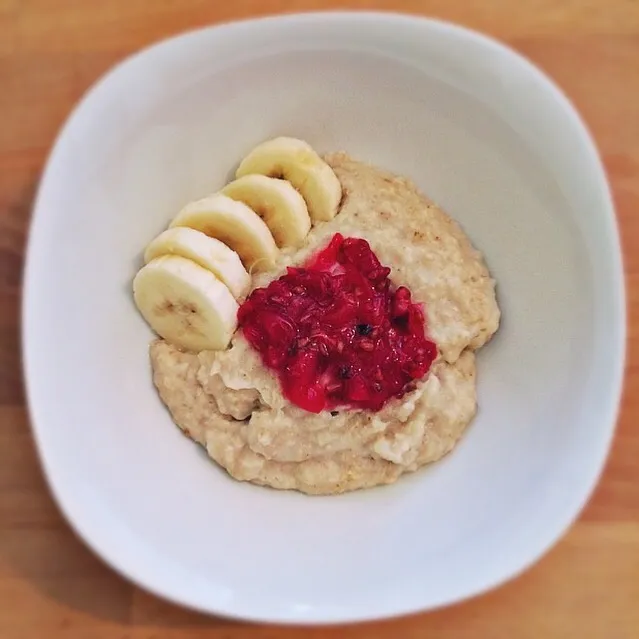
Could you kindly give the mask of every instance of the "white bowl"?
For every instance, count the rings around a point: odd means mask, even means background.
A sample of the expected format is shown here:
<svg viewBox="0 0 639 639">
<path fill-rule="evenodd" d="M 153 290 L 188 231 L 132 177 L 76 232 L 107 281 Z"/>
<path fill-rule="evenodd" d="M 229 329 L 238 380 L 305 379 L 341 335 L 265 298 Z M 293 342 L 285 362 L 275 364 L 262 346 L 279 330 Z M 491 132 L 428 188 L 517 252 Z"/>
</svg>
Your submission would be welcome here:
<svg viewBox="0 0 639 639">
<path fill-rule="evenodd" d="M 429 609 L 466 598 L 501 583 L 527 567 L 552 545 L 578 515 L 601 471 L 613 433 L 622 380 L 625 327 L 622 265 L 611 197 L 595 147 L 578 115 L 558 89 L 533 66 L 509 49 L 476 33 L 440 22 L 383 14 L 299 14 L 219 26 L 170 39 L 120 64 L 90 91 L 65 125 L 49 161 L 36 204 L 27 261 L 24 306 L 24 353 L 33 428 L 49 484 L 63 512 L 87 544 L 123 575 L 152 592 L 198 610 L 254 620 L 313 623 L 364 620 Z M 175 429 L 152 387 L 147 351 L 151 333 L 131 303 L 130 285 L 144 246 L 186 202 L 218 189 L 241 156 L 257 142 L 281 133 L 305 138 L 321 151 L 339 149 L 412 178 L 460 222 L 485 255 L 497 282 L 504 323 L 495 339 L 479 356 L 479 415 L 456 451 L 444 460 L 388 487 L 320 499 L 233 482 Z"/>
</svg>

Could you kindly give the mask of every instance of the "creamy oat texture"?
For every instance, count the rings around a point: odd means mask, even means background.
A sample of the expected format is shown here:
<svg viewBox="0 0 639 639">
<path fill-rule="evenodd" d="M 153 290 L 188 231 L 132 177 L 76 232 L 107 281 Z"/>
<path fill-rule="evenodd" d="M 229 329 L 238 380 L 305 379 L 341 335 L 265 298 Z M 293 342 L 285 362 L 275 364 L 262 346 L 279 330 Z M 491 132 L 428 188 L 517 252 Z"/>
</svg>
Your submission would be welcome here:
<svg viewBox="0 0 639 639">
<path fill-rule="evenodd" d="M 154 382 L 173 419 L 186 434 L 205 447 L 211 457 L 237 479 L 282 489 L 294 489 L 313 494 L 331 494 L 394 482 L 400 475 L 441 458 L 451 450 L 476 413 L 475 351 L 488 341 L 498 328 L 500 313 L 495 299 L 494 284 L 481 257 L 457 224 L 428 200 L 408 181 L 338 153 L 325 156 L 343 185 L 344 198 L 337 218 L 312 229 L 302 250 L 283 255 L 277 269 L 254 278 L 253 287 L 262 286 L 281 275 L 287 265 L 299 263 L 327 243 L 335 232 L 366 239 L 382 263 L 392 268 L 391 280 L 410 289 L 414 300 L 425 304 L 428 334 L 437 344 L 440 355 L 426 377 L 401 399 L 392 399 L 377 413 L 354 410 L 311 414 L 291 404 L 282 396 L 277 378 L 263 366 L 259 356 L 238 332 L 226 352 L 184 353 L 162 340 L 150 346 Z"/>
</svg>

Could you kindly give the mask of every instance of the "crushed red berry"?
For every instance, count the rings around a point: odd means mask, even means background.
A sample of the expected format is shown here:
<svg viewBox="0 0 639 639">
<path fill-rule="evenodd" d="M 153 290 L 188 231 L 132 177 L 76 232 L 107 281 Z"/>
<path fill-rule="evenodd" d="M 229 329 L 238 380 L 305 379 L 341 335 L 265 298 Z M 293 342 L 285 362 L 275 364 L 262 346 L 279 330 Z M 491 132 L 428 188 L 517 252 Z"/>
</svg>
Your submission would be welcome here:
<svg viewBox="0 0 639 639">
<path fill-rule="evenodd" d="M 255 289 L 238 311 L 238 321 L 247 340 L 259 353 L 265 365 L 277 373 L 285 396 L 293 403 L 306 410 L 315 413 L 340 407 L 360 408 L 377 411 L 392 397 L 400 397 L 414 386 L 415 381 L 425 376 L 437 354 L 436 345 L 426 337 L 424 315 L 420 306 L 412 302 L 410 290 L 400 286 L 394 291 L 389 280 L 390 269 L 382 266 L 366 241 L 336 234 L 325 248 L 314 256 L 301 268 L 288 268 L 287 273 L 264 288 Z"/>
</svg>

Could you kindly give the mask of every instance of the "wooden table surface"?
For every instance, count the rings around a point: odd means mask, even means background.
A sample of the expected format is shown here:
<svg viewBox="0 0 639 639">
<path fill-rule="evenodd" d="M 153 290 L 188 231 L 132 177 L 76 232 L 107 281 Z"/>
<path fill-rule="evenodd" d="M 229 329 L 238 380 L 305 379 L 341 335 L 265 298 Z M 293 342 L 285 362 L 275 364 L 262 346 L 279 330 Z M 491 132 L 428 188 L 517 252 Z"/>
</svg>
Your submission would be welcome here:
<svg viewBox="0 0 639 639">
<path fill-rule="evenodd" d="M 639 0 L 389 0 L 376 2 L 319 0 L 4 0 L 0 4 L 0 639 L 39 639 L 45 635 L 75 639 L 261 638 L 334 637 L 373 639 L 408 637 L 519 639 L 573 638 L 632 639 L 639 638 L 639 396 Z M 267 13 L 324 8 L 370 8 L 403 10 L 452 20 L 484 31 L 506 41 L 546 70 L 574 100 L 594 133 L 612 182 L 623 239 L 629 299 L 629 341 L 625 396 L 613 450 L 600 485 L 579 520 L 557 546 L 533 568 L 509 584 L 469 602 L 429 614 L 363 626 L 310 630 L 253 626 L 208 618 L 171 606 L 129 585 L 93 556 L 70 531 L 51 500 L 37 462 L 24 405 L 19 348 L 19 313 L 21 266 L 31 205 L 45 159 L 56 132 L 74 103 L 101 74 L 126 55 L 172 33 L 218 21 Z"/>
</svg>

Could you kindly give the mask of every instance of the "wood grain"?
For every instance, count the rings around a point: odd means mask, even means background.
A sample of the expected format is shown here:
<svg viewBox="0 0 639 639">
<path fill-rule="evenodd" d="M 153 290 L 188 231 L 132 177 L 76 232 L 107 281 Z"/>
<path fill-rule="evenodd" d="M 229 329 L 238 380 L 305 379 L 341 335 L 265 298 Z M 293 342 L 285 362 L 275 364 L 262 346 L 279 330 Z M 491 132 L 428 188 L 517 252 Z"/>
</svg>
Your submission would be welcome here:
<svg viewBox="0 0 639 639">
<path fill-rule="evenodd" d="M 254 637 L 261 639 L 330 637 L 380 639 L 400 637 L 530 639 L 579 638 L 629 639 L 639 637 L 639 390 L 639 0 L 429 0 L 380 0 L 376 2 L 323 0 L 237 0 L 227 3 L 205 0 L 0 0 L 0 361 L 0 638 L 5 639 L 38 639 L 46 634 L 67 639 L 177 639 Z M 261 14 L 324 8 L 373 8 L 411 12 L 453 20 L 504 39 L 547 71 L 577 104 L 594 133 L 611 179 L 622 231 L 628 292 L 629 331 L 626 387 L 617 436 L 602 482 L 581 517 L 559 544 L 533 568 L 509 584 L 472 601 L 436 612 L 372 625 L 307 630 L 253 626 L 203 617 L 157 600 L 123 581 L 91 554 L 72 534 L 48 495 L 35 455 L 24 406 L 19 349 L 19 311 L 21 268 L 31 203 L 45 159 L 58 128 L 76 101 L 97 77 L 125 55 L 170 34 L 210 23 Z"/>
</svg>

